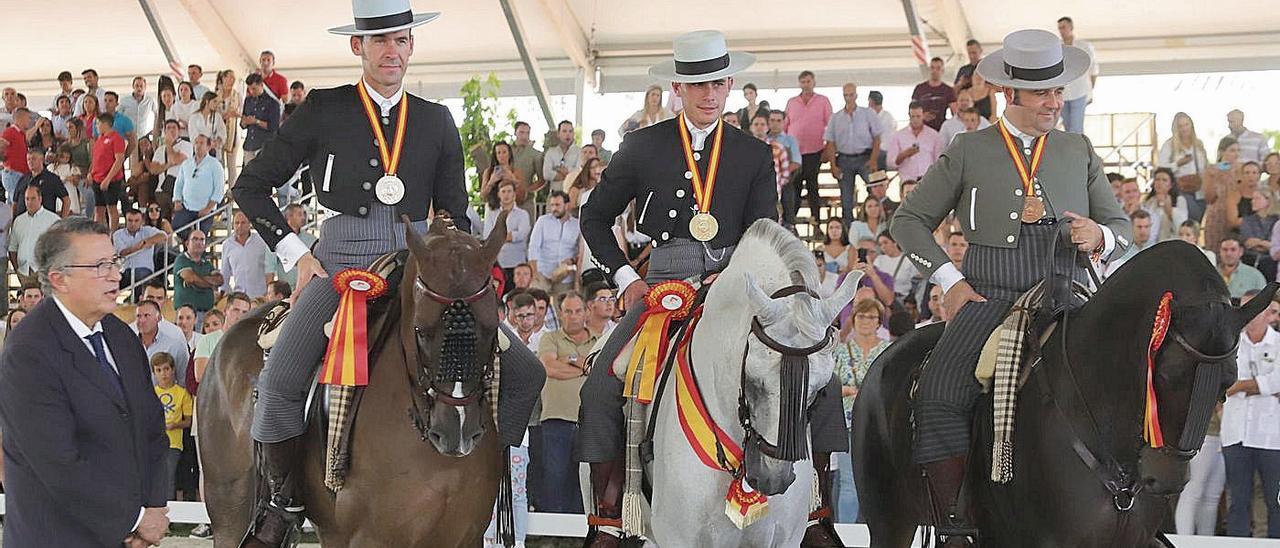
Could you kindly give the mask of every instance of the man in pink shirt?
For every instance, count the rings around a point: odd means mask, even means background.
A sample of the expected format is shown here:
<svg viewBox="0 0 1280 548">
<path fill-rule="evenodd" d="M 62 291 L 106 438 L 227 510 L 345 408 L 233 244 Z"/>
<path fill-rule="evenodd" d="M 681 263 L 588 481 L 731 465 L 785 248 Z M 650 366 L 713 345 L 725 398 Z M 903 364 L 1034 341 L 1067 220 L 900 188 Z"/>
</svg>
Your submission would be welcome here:
<svg viewBox="0 0 1280 548">
<path fill-rule="evenodd" d="M 887 158 L 891 167 L 897 167 L 900 181 L 918 181 L 939 157 L 944 147 L 940 134 L 932 128 L 925 125 L 923 105 L 913 101 L 909 106 L 909 126 L 891 134 L 887 148 Z"/>
<path fill-rule="evenodd" d="M 799 210 L 801 187 L 806 188 L 810 207 L 810 225 L 820 225 L 819 213 L 821 204 L 818 194 L 818 175 L 821 164 L 824 145 L 823 135 L 833 112 L 832 104 L 826 96 L 815 93 L 815 78 L 813 72 L 807 70 L 800 73 L 798 79 L 801 93 L 787 101 L 784 132 L 794 137 L 798 142 L 802 156 L 802 162 L 798 177 L 791 186 L 783 192 L 793 192 L 795 208 Z"/>
</svg>

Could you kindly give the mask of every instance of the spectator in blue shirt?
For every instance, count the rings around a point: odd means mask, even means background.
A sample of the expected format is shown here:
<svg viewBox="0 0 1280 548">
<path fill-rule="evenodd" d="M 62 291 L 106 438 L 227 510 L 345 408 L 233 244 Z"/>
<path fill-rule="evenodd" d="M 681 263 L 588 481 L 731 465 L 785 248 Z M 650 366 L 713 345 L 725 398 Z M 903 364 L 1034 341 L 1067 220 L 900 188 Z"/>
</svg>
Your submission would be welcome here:
<svg viewBox="0 0 1280 548">
<path fill-rule="evenodd" d="M 552 295 L 557 295 L 573 287 L 573 274 L 576 270 L 576 257 L 580 234 L 579 219 L 568 214 L 568 195 L 561 191 L 553 191 L 550 196 L 547 205 L 547 213 L 538 218 L 531 232 L 528 254 L 528 263 L 533 267 L 538 279 Z"/>
<path fill-rule="evenodd" d="M 175 188 L 173 206 L 173 223 L 178 230 L 181 237 L 185 238 L 187 230 L 184 226 L 208 215 L 219 205 L 224 193 L 225 176 L 220 162 L 209 154 L 211 145 L 206 135 L 197 135 L 194 142 L 194 155 L 183 162 L 180 168 Z M 212 226 L 212 217 L 203 219 L 200 223 L 200 229 L 207 233 Z"/>
<path fill-rule="evenodd" d="M 114 118 L 111 129 L 126 139 L 126 157 L 132 157 L 137 148 L 137 136 L 134 122 L 128 116 L 117 114 L 119 106 L 119 97 L 117 93 L 112 91 L 108 91 L 104 93 L 103 105 L 106 112 L 113 114 Z M 94 131 L 95 137 L 97 137 L 97 129 L 95 126 Z"/>
<path fill-rule="evenodd" d="M 244 153 L 244 163 L 246 164 L 253 159 L 269 139 L 278 129 L 280 121 L 280 103 L 275 99 L 264 93 L 265 84 L 261 75 L 256 73 L 250 73 L 246 79 L 246 95 L 240 126 L 247 129 L 246 136 L 242 146 Z"/>
</svg>

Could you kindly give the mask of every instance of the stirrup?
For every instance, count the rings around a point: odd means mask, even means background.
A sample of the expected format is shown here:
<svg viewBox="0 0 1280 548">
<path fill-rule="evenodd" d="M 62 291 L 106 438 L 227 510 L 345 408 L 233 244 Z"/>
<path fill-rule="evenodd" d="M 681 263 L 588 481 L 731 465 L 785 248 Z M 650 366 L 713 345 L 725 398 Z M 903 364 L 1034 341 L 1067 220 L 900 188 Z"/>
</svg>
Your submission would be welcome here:
<svg viewBox="0 0 1280 548">
<path fill-rule="evenodd" d="M 240 548 L 258 548 L 263 546 L 273 548 L 294 548 L 299 544 L 301 537 L 301 528 L 305 520 L 301 507 L 279 507 L 273 502 L 269 502 L 259 507 L 249 528 L 239 544 Z M 272 527 L 284 529 L 279 533 L 280 539 L 278 544 L 269 544 L 257 536 L 258 531 L 265 529 L 269 534 Z"/>
</svg>

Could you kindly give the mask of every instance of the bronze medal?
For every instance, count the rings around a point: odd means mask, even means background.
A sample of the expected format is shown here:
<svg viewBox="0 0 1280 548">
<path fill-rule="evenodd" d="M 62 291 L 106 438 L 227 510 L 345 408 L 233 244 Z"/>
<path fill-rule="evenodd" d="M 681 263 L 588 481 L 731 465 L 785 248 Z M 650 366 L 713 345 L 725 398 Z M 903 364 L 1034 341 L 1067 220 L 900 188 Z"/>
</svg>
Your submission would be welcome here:
<svg viewBox="0 0 1280 548">
<path fill-rule="evenodd" d="M 1000 120 L 997 125 L 1007 150 L 1022 184 L 1024 199 L 1020 218 L 1022 223 L 1034 223 L 1039 221 L 1047 215 L 1045 203 L 1041 197 L 1037 195 L 1037 183 L 1036 174 L 1040 166 L 1043 156 L 1047 134 L 1036 138 L 1034 144 L 1029 167 L 1014 142 L 1014 138 L 1005 126 L 1006 121 Z"/>
<path fill-rule="evenodd" d="M 1040 221 L 1046 215 L 1046 209 L 1043 200 L 1038 197 L 1027 196 L 1024 200 L 1021 218 L 1021 222 L 1026 223 L 1034 223 Z"/>
</svg>

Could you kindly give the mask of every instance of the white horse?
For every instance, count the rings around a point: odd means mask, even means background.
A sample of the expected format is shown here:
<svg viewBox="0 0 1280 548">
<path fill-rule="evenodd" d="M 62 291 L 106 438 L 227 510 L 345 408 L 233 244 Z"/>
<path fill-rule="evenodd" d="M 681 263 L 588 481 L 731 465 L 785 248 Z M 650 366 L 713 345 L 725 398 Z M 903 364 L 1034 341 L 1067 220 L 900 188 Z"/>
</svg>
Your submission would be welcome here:
<svg viewBox="0 0 1280 548">
<path fill-rule="evenodd" d="M 719 428 L 744 449 L 748 485 L 768 496 L 768 514 L 741 530 L 725 515 L 725 498 L 733 478 L 729 473 L 709 468 L 700 461 L 678 422 L 675 379 L 669 379 L 655 420 L 654 459 L 649 470 L 652 480 L 652 502 L 647 531 L 651 543 L 664 547 L 798 547 L 805 532 L 813 487 L 813 470 L 810 461 L 787 462 L 766 455 L 744 439 L 747 433 L 739 421 L 739 393 L 745 389 L 751 424 L 767 444 L 779 445 L 780 371 L 782 354 L 767 347 L 751 330 L 753 318 L 758 318 L 768 338 L 793 349 L 814 346 L 829 336 L 828 327 L 854 294 L 859 276 L 850 274 L 832 297 L 820 300 L 804 292 L 774 299 L 771 293 L 796 283 L 792 273 L 798 273 L 806 288 L 817 288 L 819 274 L 811 251 L 796 237 L 771 220 L 759 220 L 743 236 L 729 264 L 711 286 L 691 342 L 692 367 L 707 410 Z M 807 407 L 830 380 L 834 367 L 830 343 L 809 355 Z M 615 362 L 615 368 L 627 364 L 630 347 Z"/>
</svg>

